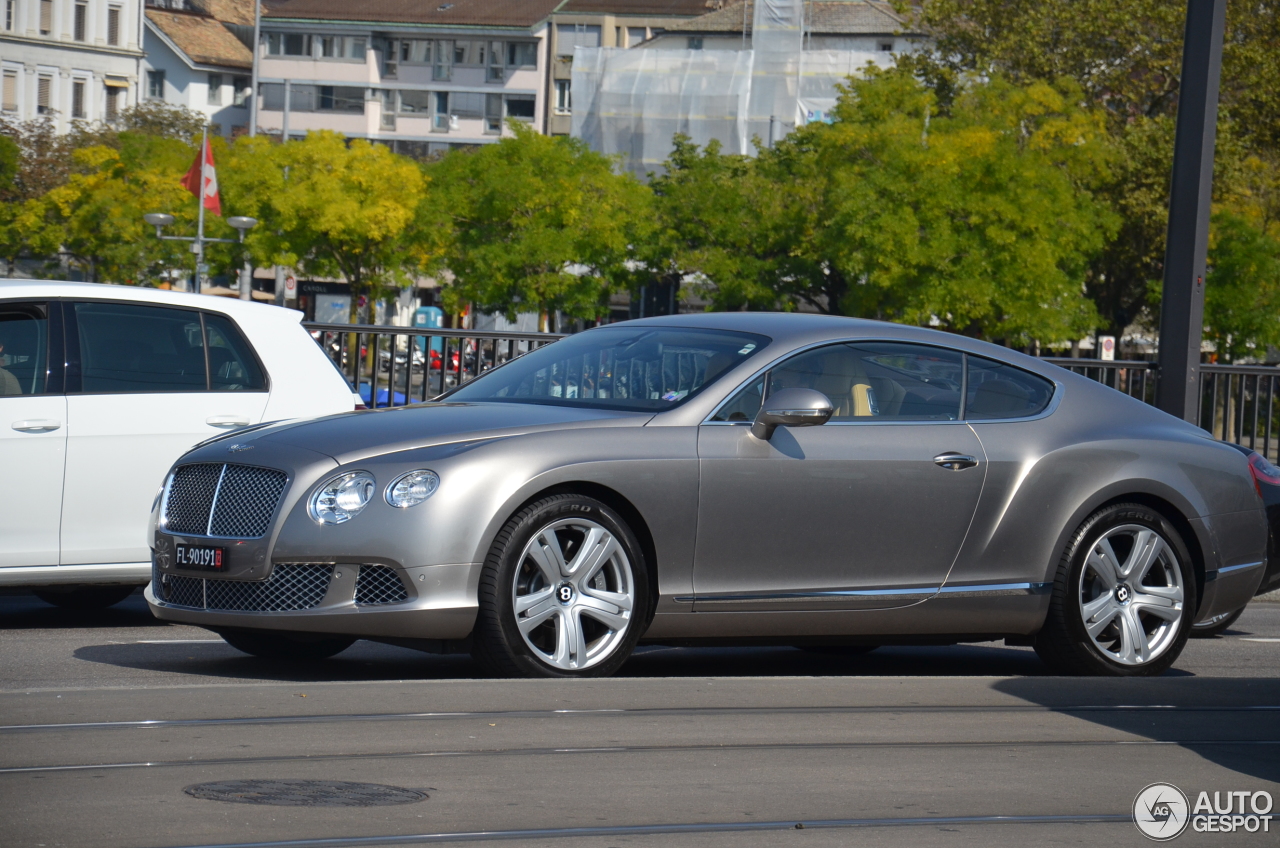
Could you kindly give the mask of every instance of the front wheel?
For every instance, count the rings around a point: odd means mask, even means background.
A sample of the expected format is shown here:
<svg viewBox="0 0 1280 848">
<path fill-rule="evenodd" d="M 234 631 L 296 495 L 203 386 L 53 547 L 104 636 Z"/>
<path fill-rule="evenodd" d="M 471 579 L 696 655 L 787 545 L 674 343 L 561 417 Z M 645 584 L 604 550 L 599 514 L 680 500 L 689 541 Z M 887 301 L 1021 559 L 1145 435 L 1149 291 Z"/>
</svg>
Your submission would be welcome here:
<svg viewBox="0 0 1280 848">
<path fill-rule="evenodd" d="M 544 498 L 528 506 L 511 518 L 499 533 L 486 560 L 479 587 L 479 613 L 474 634 L 472 655 L 484 669 L 495 676 L 550 677 L 596 677 L 614 674 L 631 653 L 641 633 L 648 608 L 648 573 L 637 538 L 620 516 L 604 504 L 589 497 L 569 494 Z"/>
<path fill-rule="evenodd" d="M 1241 607 L 1235 611 L 1214 616 L 1204 621 L 1193 624 L 1189 635 L 1193 638 L 1212 638 L 1222 634 L 1239 619 L 1245 608 Z"/>
<path fill-rule="evenodd" d="M 1055 673 L 1077 675 L 1143 676 L 1160 674 L 1171 666 L 1185 645 L 1196 605 L 1196 588 L 1189 554 L 1179 533 L 1164 517 L 1146 506 L 1131 503 L 1108 506 L 1091 515 L 1074 534 L 1058 566 L 1047 621 L 1036 639 L 1035 650 Z"/>
<path fill-rule="evenodd" d="M 294 634 L 281 632 L 237 630 L 219 632 L 220 636 L 233 647 L 247 654 L 267 659 L 277 660 L 316 661 L 326 659 L 350 647 L 357 640 L 347 637 L 304 634 Z"/>
</svg>

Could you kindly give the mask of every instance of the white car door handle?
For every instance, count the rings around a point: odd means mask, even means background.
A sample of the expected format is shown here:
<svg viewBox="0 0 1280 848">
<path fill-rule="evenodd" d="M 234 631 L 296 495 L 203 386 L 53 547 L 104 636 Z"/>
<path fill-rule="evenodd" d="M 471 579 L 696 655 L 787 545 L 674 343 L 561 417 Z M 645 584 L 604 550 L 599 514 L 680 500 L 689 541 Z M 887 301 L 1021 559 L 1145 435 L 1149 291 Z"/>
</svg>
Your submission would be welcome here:
<svg viewBox="0 0 1280 848">
<path fill-rule="evenodd" d="M 217 427 L 240 427 L 247 426 L 251 423 L 249 418 L 238 415 L 217 415 L 206 418 L 206 424 Z"/>
<path fill-rule="evenodd" d="M 62 426 L 61 421 L 50 419 L 32 419 L 19 421 L 12 423 L 12 429 L 16 431 L 25 432 L 46 432 L 56 430 Z"/>
</svg>

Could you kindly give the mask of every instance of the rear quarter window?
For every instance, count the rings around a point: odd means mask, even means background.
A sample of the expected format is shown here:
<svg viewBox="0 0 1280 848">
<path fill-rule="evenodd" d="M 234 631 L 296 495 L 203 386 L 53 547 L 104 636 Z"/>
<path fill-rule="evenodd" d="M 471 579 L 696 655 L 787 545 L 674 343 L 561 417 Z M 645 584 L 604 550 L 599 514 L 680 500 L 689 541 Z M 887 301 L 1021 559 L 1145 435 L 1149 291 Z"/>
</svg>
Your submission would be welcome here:
<svg viewBox="0 0 1280 848">
<path fill-rule="evenodd" d="M 965 419 L 977 421 L 1021 418 L 1039 414 L 1047 407 L 1054 393 L 1054 383 L 1016 367 L 970 354 L 967 358 L 968 365 Z"/>
</svg>

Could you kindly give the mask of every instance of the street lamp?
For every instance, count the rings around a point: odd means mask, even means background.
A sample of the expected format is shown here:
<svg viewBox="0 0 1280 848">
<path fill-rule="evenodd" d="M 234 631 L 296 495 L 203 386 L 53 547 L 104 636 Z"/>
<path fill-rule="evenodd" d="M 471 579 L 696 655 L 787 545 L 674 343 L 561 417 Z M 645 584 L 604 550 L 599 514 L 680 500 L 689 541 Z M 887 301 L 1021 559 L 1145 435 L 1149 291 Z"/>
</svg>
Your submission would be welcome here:
<svg viewBox="0 0 1280 848">
<path fill-rule="evenodd" d="M 165 240 L 191 241 L 191 251 L 196 255 L 196 293 L 201 292 L 203 275 L 208 271 L 204 261 L 204 244 L 209 243 L 226 243 L 230 244 L 243 243 L 246 231 L 259 223 L 256 219 L 245 216 L 232 216 L 227 219 L 227 223 L 238 231 L 238 240 L 205 237 L 203 233 L 203 215 L 198 225 L 197 235 L 193 237 L 163 235 L 163 228 L 172 225 L 175 220 L 173 215 L 165 213 L 148 213 L 143 216 L 146 223 L 155 227 L 157 238 Z M 247 300 L 251 299 L 251 265 L 247 257 L 241 279 L 240 299 Z"/>
</svg>

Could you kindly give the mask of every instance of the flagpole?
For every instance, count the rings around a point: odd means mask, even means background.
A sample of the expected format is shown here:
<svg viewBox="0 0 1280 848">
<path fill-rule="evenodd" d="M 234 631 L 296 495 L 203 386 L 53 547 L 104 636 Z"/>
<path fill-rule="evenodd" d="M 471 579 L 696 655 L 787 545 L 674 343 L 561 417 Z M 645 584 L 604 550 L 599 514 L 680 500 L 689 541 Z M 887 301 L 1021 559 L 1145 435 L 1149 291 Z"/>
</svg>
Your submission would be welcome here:
<svg viewBox="0 0 1280 848">
<path fill-rule="evenodd" d="M 205 189 L 206 185 L 208 153 L 207 148 L 207 126 L 202 129 L 202 141 L 200 151 L 200 183 L 198 197 L 198 222 L 197 237 L 194 243 L 196 258 L 195 293 L 203 293 L 203 282 L 201 268 L 203 264 L 205 201 Z"/>
</svg>

